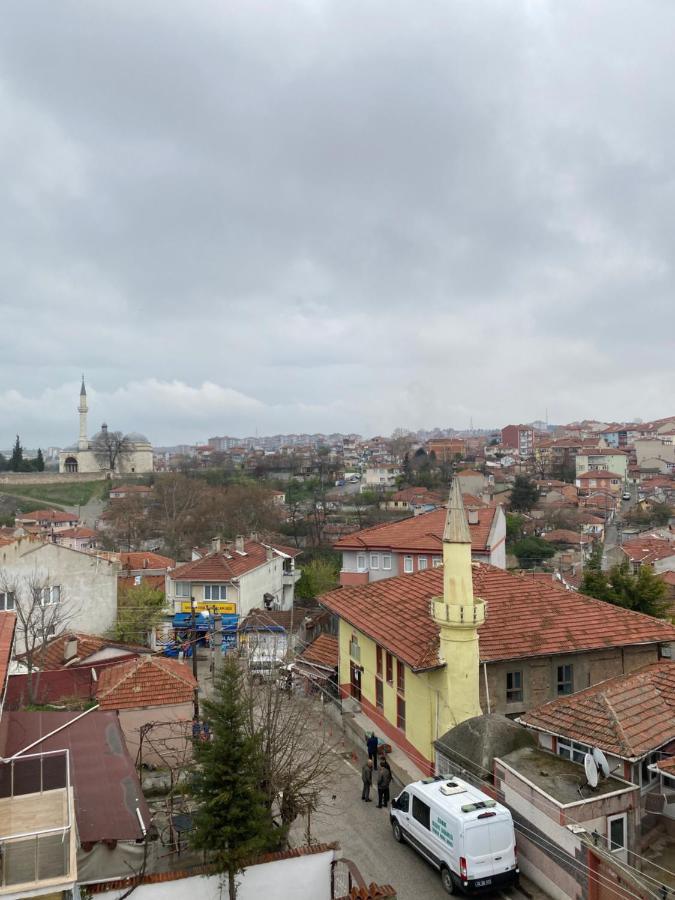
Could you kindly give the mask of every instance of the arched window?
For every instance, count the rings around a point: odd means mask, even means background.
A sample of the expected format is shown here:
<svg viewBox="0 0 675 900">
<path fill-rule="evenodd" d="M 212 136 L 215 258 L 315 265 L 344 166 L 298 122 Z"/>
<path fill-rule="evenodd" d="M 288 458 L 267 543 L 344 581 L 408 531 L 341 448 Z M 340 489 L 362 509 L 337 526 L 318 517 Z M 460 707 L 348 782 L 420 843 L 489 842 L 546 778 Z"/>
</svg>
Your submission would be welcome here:
<svg viewBox="0 0 675 900">
<path fill-rule="evenodd" d="M 78 469 L 78 463 L 75 457 L 71 456 L 65 459 L 65 471 L 68 473 L 77 473 Z"/>
</svg>

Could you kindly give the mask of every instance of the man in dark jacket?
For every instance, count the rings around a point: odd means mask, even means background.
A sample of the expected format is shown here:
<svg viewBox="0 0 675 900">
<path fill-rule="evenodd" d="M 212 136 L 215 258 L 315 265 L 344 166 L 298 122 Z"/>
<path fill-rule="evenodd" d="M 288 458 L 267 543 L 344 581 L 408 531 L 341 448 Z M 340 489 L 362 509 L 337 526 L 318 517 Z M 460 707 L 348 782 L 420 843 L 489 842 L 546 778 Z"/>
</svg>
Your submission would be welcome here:
<svg viewBox="0 0 675 900">
<path fill-rule="evenodd" d="M 387 807 L 389 803 L 389 792 L 392 776 L 390 768 L 386 758 L 382 763 L 381 770 L 377 781 L 378 795 L 378 804 L 377 808 Z"/>
<path fill-rule="evenodd" d="M 377 770 L 378 766 L 377 753 L 378 755 L 378 739 L 373 731 L 366 739 L 366 741 L 369 760 L 372 760 L 374 769 Z"/>
<path fill-rule="evenodd" d="M 364 765 L 362 769 L 362 779 L 363 785 L 362 796 L 362 800 L 366 802 L 371 802 L 370 797 L 370 791 L 372 783 L 372 760 L 369 759 Z"/>
</svg>

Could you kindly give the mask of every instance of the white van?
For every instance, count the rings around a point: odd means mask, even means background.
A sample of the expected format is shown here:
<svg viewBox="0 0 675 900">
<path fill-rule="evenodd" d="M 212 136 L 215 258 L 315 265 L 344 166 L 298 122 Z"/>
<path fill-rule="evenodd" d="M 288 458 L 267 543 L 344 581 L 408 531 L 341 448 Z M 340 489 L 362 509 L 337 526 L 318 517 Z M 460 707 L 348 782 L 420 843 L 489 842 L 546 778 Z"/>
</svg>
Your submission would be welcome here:
<svg viewBox="0 0 675 900">
<path fill-rule="evenodd" d="M 509 810 L 475 787 L 454 776 L 440 775 L 410 784 L 392 801 L 390 818 L 394 837 L 399 842 L 406 841 L 440 871 L 443 887 L 450 895 L 459 889 L 469 893 L 499 889 L 516 883 L 519 875 L 517 862 L 513 821 Z"/>
</svg>

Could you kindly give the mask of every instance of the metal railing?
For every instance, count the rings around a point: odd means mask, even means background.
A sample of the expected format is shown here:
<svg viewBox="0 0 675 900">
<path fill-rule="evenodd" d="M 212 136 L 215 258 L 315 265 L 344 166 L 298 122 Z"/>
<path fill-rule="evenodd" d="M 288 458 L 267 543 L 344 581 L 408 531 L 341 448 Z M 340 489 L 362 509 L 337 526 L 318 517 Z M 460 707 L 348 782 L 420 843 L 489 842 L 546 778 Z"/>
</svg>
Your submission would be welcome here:
<svg viewBox="0 0 675 900">
<path fill-rule="evenodd" d="M 71 866 L 71 842 L 72 820 L 69 755 L 67 749 L 19 756 L 0 764 L 0 806 L 3 810 L 0 820 L 0 894 L 19 885 L 69 877 Z"/>
</svg>

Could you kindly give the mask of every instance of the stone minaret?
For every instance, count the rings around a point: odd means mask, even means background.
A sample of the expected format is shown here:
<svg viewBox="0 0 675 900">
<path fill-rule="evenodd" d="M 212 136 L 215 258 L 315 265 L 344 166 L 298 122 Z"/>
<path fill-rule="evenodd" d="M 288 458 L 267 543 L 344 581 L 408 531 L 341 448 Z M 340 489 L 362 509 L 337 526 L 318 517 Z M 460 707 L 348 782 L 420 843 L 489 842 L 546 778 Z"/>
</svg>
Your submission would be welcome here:
<svg viewBox="0 0 675 900">
<path fill-rule="evenodd" d="M 479 698 L 479 685 L 480 665 L 478 639 L 478 630 L 485 620 L 485 602 L 473 596 L 471 539 L 458 480 L 454 478 L 451 488 L 443 537 L 443 596 L 431 600 L 431 611 L 440 633 L 440 657 L 445 661 L 446 695 L 446 708 L 442 717 L 444 726 L 450 728 L 469 718 L 482 714 Z"/>
<path fill-rule="evenodd" d="M 87 450 L 89 444 L 87 436 L 87 416 L 88 410 L 86 390 L 83 375 L 80 393 L 80 399 L 78 408 L 79 416 L 79 439 L 78 446 L 80 450 Z"/>
</svg>

